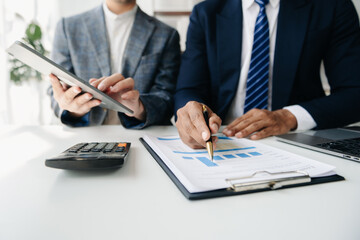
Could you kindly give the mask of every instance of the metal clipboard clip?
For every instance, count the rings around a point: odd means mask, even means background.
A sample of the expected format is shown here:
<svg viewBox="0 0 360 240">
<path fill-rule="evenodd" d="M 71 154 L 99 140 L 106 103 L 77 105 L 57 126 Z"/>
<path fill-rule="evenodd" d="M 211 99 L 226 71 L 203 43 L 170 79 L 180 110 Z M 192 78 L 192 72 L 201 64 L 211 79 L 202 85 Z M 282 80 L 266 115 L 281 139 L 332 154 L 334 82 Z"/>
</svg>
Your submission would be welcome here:
<svg viewBox="0 0 360 240">
<path fill-rule="evenodd" d="M 307 172 L 299 171 L 293 171 L 279 172 L 273 173 L 266 171 L 257 171 L 251 175 L 243 177 L 235 178 L 229 178 L 224 180 L 230 184 L 230 186 L 227 190 L 238 192 L 254 190 L 263 189 L 270 189 L 274 190 L 288 185 L 291 185 L 311 182 L 311 179 Z M 263 174 L 263 173 L 271 175 L 276 175 L 293 174 L 298 173 L 296 174 L 301 174 L 300 176 L 282 177 L 274 179 L 266 180 L 253 181 L 249 182 L 237 183 L 232 182 L 246 179 L 250 179 L 254 177 L 259 174 Z"/>
</svg>

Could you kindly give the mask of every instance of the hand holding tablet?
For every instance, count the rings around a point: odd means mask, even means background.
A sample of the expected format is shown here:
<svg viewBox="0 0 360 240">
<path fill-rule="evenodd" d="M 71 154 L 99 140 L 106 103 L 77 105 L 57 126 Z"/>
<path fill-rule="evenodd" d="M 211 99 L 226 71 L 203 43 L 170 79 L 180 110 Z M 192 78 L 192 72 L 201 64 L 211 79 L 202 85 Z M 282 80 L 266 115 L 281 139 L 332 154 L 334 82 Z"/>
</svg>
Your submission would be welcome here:
<svg viewBox="0 0 360 240">
<path fill-rule="evenodd" d="M 96 106 L 97 102 L 101 107 L 128 114 L 133 116 L 134 112 L 133 111 L 121 103 L 117 101 L 95 87 L 90 84 L 90 83 L 79 78 L 62 67 L 39 53 L 22 42 L 16 41 L 6 50 L 9 54 L 38 71 L 45 75 L 54 75 L 60 80 L 70 86 L 72 87 L 66 90 L 63 87 L 64 94 L 69 90 L 73 92 L 73 100 L 81 91 L 87 94 L 81 94 L 81 98 L 76 100 L 81 102 L 80 103 L 84 103 L 88 104 L 87 107 Z M 56 78 L 53 78 L 52 83 L 54 88 L 54 83 L 61 84 L 58 82 L 56 82 Z M 77 88 L 78 92 L 80 90 L 78 93 L 74 92 Z M 61 87 L 59 84 L 55 86 Z M 86 109 L 82 108 L 81 110 L 83 111 Z M 87 101 L 84 100 L 90 97 Z M 70 96 L 71 92 L 68 92 Z"/>
</svg>

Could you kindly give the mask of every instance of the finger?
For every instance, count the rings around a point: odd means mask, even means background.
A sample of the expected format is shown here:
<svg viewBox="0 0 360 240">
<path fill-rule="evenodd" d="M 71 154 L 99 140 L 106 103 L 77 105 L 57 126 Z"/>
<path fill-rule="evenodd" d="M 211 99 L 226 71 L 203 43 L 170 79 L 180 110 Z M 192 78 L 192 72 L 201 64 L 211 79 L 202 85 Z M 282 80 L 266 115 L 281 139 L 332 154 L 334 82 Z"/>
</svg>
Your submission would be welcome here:
<svg viewBox="0 0 360 240">
<path fill-rule="evenodd" d="M 184 141 L 183 139 L 183 142 L 188 146 L 193 149 L 202 149 L 205 147 L 194 140 L 196 139 L 190 138 L 192 139 L 188 141 Z"/>
<path fill-rule="evenodd" d="M 246 114 L 242 116 L 237 118 L 225 127 L 222 132 L 224 134 L 227 136 L 234 136 L 238 129 L 233 129 L 246 119 L 249 118 L 250 115 Z"/>
<path fill-rule="evenodd" d="M 242 118 L 240 117 L 236 119 L 223 129 L 222 133 L 226 135 L 227 136 L 234 136 L 236 132 L 234 128 L 235 127 L 242 121 Z"/>
<path fill-rule="evenodd" d="M 89 112 L 92 108 L 100 105 L 101 103 L 101 101 L 97 99 L 93 99 L 95 100 L 91 100 L 87 102 L 81 106 L 80 111 L 83 111 L 84 113 Z"/>
<path fill-rule="evenodd" d="M 233 136 L 247 127 L 254 122 L 267 118 L 267 115 L 265 111 L 266 110 L 252 109 L 244 115 L 236 119 L 226 127 L 223 131 L 224 134 L 228 136 Z"/>
<path fill-rule="evenodd" d="M 217 145 L 218 139 L 218 137 L 213 137 L 213 150 L 215 150 Z"/>
<path fill-rule="evenodd" d="M 85 93 L 81 95 L 74 98 L 74 102 L 79 108 L 83 105 L 90 101 L 93 97 L 90 93 Z"/>
<path fill-rule="evenodd" d="M 234 129 L 241 123 L 243 124 L 243 127 L 247 126 L 249 123 L 248 119 L 253 117 L 254 112 L 255 111 L 251 110 L 250 111 L 240 117 L 237 118 L 229 124 L 228 125 L 223 131 L 224 134 L 231 136 L 233 136 L 238 130 Z"/>
<path fill-rule="evenodd" d="M 220 117 L 216 114 L 208 107 L 206 106 L 209 116 L 209 127 L 211 131 L 211 133 L 217 133 L 221 125 L 222 121 Z"/>
<path fill-rule="evenodd" d="M 193 138 L 189 135 L 186 134 L 186 135 L 181 134 L 179 130 L 179 134 L 181 139 L 185 144 L 191 148 L 196 149 L 200 149 L 204 148 L 204 146 L 200 144 Z"/>
<path fill-rule="evenodd" d="M 197 109 L 189 113 L 190 121 L 191 121 L 195 131 L 198 134 L 194 134 L 194 137 L 197 142 L 204 146 L 205 146 L 205 141 L 207 141 L 210 137 L 210 130 L 206 124 L 202 111 L 199 109 Z"/>
<path fill-rule="evenodd" d="M 133 90 L 134 88 L 134 80 L 131 78 L 126 78 L 125 80 L 119 81 L 110 88 L 111 92 L 114 93 L 119 93 Z"/>
<path fill-rule="evenodd" d="M 236 126 L 245 119 L 247 118 L 247 115 L 243 115 L 243 116 L 237 118 L 229 124 L 227 126 L 224 130 L 230 130 Z"/>
<path fill-rule="evenodd" d="M 251 118 L 247 118 L 242 120 L 238 122 L 239 123 L 230 129 L 230 130 L 235 137 L 237 133 L 239 135 L 243 130 L 247 128 L 252 124 L 255 122 L 259 121 L 261 119 L 259 119 L 252 117 Z M 246 135 L 245 132 L 244 134 Z"/>
<path fill-rule="evenodd" d="M 183 142 L 187 145 L 192 148 L 202 148 L 205 146 L 205 142 L 201 136 L 201 132 L 198 132 L 193 123 L 190 117 L 190 111 L 194 112 L 200 112 L 202 115 L 202 108 L 200 103 L 191 101 L 187 103 L 185 107 L 178 109 L 177 114 L 178 118 L 176 122 L 176 126 L 178 130 L 180 136 Z"/>
<path fill-rule="evenodd" d="M 244 129 L 250 127 L 248 126 L 252 125 L 252 129 L 257 128 L 253 131 L 257 131 L 260 130 L 264 127 L 266 126 L 270 126 L 271 122 L 271 112 L 267 110 L 253 109 L 252 109 L 247 116 L 244 116 L 243 120 L 237 125 L 231 129 L 237 134 L 237 137 L 243 137 L 247 136 L 252 133 L 245 132 Z M 256 126 L 259 125 L 261 126 Z"/>
<path fill-rule="evenodd" d="M 178 124 L 178 122 L 177 121 L 176 125 L 178 129 L 179 133 L 179 135 L 181 139 L 185 144 L 191 148 L 196 149 L 200 149 L 204 148 L 204 146 L 198 143 L 187 131 L 187 127 L 185 125 L 185 127 Z"/>
<path fill-rule="evenodd" d="M 105 78 L 97 87 L 100 91 L 104 91 L 108 89 L 111 85 L 112 86 L 118 82 L 122 80 L 124 80 L 124 78 L 121 74 L 117 73 Z"/>
<path fill-rule="evenodd" d="M 92 78 L 90 79 L 89 80 L 90 85 L 91 83 L 97 80 L 97 78 Z"/>
<path fill-rule="evenodd" d="M 62 81 L 60 81 L 61 86 L 62 84 L 63 91 L 65 91 L 70 88 L 70 86 Z"/>
<path fill-rule="evenodd" d="M 235 137 L 240 138 L 246 137 L 256 132 L 261 130 L 266 127 L 267 127 L 267 121 L 265 120 L 258 120 L 253 122 L 247 126 L 238 131 L 235 135 Z"/>
<path fill-rule="evenodd" d="M 98 85 L 107 77 L 102 77 L 98 79 L 95 79 L 93 78 L 89 80 L 89 83 L 96 88 L 98 88 Z"/>
<path fill-rule="evenodd" d="M 64 93 L 63 88 L 59 80 L 55 75 L 51 74 L 48 76 L 50 77 L 50 81 L 52 85 L 52 87 L 54 91 L 54 92 L 59 93 L 63 93 L 63 91 Z"/>
<path fill-rule="evenodd" d="M 209 119 L 209 123 L 210 129 L 213 134 L 218 132 L 218 131 L 220 127 L 222 122 L 221 118 L 214 113 L 212 113 L 210 118 Z"/>
<path fill-rule="evenodd" d="M 81 89 L 79 87 L 75 86 L 73 87 L 72 87 L 65 91 L 65 93 L 63 95 L 63 100 L 62 98 L 63 103 L 68 104 L 70 104 L 74 99 L 77 95 L 81 93 Z"/>
<path fill-rule="evenodd" d="M 187 122 L 185 128 L 186 128 L 186 132 L 191 136 L 191 138 L 195 140 L 197 144 L 201 145 L 203 147 L 207 146 L 206 145 L 205 141 L 209 139 L 210 135 L 209 129 L 208 129 L 205 124 L 205 128 L 201 129 L 199 129 L 191 120 Z"/>
<path fill-rule="evenodd" d="M 272 127 L 267 127 L 258 132 L 254 134 L 250 137 L 250 139 L 255 140 L 263 139 L 264 138 L 274 135 Z"/>
<path fill-rule="evenodd" d="M 135 90 L 130 91 L 126 92 L 125 93 L 121 95 L 121 98 L 124 100 L 138 100 L 139 98 L 139 91 Z"/>
</svg>

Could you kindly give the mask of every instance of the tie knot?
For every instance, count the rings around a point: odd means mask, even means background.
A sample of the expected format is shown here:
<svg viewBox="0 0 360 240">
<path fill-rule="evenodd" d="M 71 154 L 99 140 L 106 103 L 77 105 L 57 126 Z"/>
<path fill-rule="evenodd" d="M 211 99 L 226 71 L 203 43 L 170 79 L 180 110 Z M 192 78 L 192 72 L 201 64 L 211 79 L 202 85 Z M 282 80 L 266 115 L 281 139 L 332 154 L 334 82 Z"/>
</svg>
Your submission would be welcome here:
<svg viewBox="0 0 360 240">
<path fill-rule="evenodd" d="M 262 8 L 266 6 L 269 2 L 269 0 L 255 0 L 256 3 Z"/>
</svg>

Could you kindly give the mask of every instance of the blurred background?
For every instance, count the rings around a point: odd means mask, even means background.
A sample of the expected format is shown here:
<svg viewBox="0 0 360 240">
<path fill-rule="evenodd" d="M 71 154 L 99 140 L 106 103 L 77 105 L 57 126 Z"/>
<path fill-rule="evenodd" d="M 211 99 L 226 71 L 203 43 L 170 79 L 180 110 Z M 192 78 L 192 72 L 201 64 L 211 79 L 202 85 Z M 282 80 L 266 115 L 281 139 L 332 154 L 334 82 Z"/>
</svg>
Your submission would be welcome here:
<svg viewBox="0 0 360 240">
<path fill-rule="evenodd" d="M 28 41 L 35 42 L 36 47 L 43 50 L 47 56 L 50 56 L 55 27 L 57 22 L 61 17 L 65 17 L 80 13 L 102 4 L 103 0 L 0 0 L 0 125 L 7 124 L 36 125 L 59 124 L 50 107 L 50 100 L 46 93 L 49 83 L 46 76 L 39 76 L 26 69 L 18 73 L 19 63 L 11 60 L 4 50 L 15 41 L 25 38 Z M 138 0 L 137 2 L 141 9 L 151 16 L 154 16 L 178 30 L 181 38 L 180 42 L 182 50 L 185 51 L 185 44 L 186 32 L 189 21 L 189 16 L 192 10 L 192 7 L 203 0 Z M 356 8 L 360 13 L 360 0 L 353 0 Z"/>
</svg>

